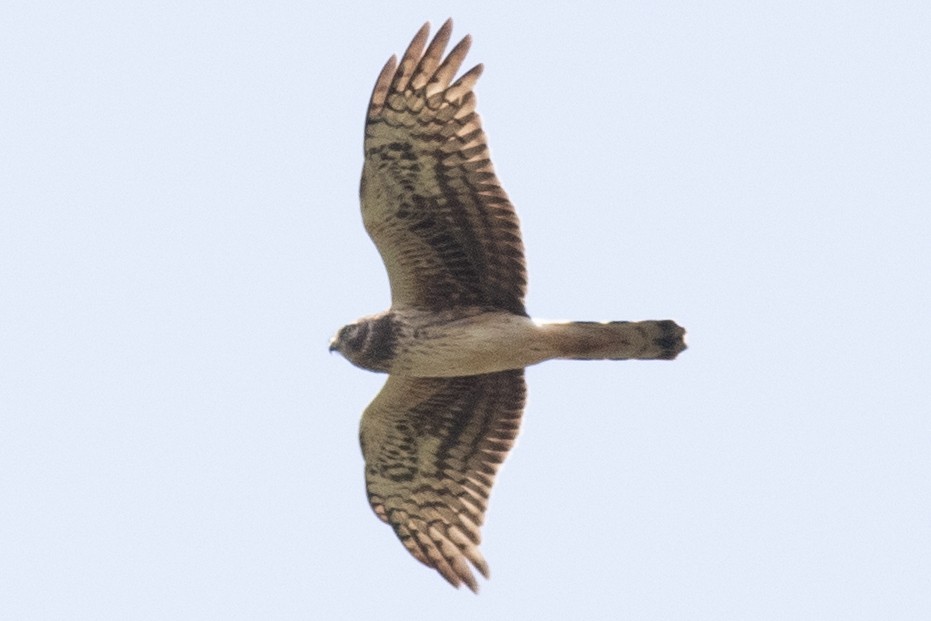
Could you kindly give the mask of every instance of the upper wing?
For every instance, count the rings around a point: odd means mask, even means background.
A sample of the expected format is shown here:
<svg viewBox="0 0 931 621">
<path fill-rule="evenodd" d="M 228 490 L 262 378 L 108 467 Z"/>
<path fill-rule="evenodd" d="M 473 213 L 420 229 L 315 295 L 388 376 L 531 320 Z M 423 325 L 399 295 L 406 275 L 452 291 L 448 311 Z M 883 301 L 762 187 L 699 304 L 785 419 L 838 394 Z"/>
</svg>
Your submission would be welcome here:
<svg viewBox="0 0 931 621">
<path fill-rule="evenodd" d="M 482 72 L 479 64 L 451 84 L 472 43 L 468 35 L 442 59 L 453 25 L 447 20 L 424 51 L 430 24 L 425 24 L 414 38 L 398 65 L 394 56 L 387 62 L 376 83 L 368 110 L 364 146 L 365 158 L 361 187 L 362 210 L 365 226 L 380 252 L 389 274 L 393 307 L 415 307 L 435 310 L 464 305 L 488 306 L 523 314 L 527 277 L 517 215 L 493 171 L 472 88 Z"/>
<path fill-rule="evenodd" d="M 475 592 L 478 588 L 467 560 L 487 578 L 488 567 L 478 548 L 487 501 L 497 468 L 505 458 L 517 435 L 526 393 L 522 369 L 488 374 L 447 378 L 412 378 L 392 375 L 363 415 L 360 437 L 365 463 L 367 493 L 375 514 L 392 526 L 401 541 L 415 558 L 438 570 L 454 587 L 464 583 Z"/>
</svg>

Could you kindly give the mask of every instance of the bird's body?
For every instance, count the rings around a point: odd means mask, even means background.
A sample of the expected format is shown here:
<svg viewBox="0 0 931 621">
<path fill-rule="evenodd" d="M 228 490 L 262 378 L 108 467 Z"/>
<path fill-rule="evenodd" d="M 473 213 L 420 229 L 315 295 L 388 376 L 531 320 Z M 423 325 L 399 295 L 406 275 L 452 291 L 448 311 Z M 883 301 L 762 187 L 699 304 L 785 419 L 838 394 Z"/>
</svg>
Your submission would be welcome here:
<svg viewBox="0 0 931 621">
<path fill-rule="evenodd" d="M 366 115 L 365 156 L 360 193 L 363 221 L 385 264 L 391 287 L 391 308 L 343 327 L 330 344 L 358 367 L 390 374 L 383 388 L 363 414 L 360 433 L 368 498 L 377 516 L 391 525 L 408 551 L 452 583 L 478 590 L 470 565 L 487 577 L 489 569 L 478 548 L 482 523 L 494 476 L 517 437 L 526 394 L 523 368 L 553 358 L 588 359 L 671 359 L 684 349 L 684 330 L 672 321 L 608 322 L 542 322 L 531 319 L 524 308 L 527 274 L 517 215 L 493 170 L 472 89 L 483 69 L 480 64 L 453 81 L 470 46 L 468 36 L 442 57 L 452 30 L 448 20 L 427 46 L 429 24 L 422 26 L 399 62 L 392 56 L 378 77 Z"/>
<path fill-rule="evenodd" d="M 478 307 L 462 307 L 440 311 L 417 310 L 389 311 L 357 321 L 346 328 L 354 333 L 342 335 L 340 352 L 354 364 L 367 370 L 414 377 L 448 377 L 482 374 L 528 367 L 550 359 L 672 359 L 684 348 L 682 328 L 670 321 L 614 322 L 543 322 L 510 312 Z"/>
</svg>

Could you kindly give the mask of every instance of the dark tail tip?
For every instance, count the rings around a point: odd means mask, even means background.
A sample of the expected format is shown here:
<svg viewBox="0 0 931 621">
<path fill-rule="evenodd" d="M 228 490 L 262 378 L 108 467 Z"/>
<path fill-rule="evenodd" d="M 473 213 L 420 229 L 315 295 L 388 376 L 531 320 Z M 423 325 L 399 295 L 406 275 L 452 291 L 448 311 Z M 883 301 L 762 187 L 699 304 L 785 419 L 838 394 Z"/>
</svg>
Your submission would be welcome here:
<svg viewBox="0 0 931 621">
<path fill-rule="evenodd" d="M 661 335 L 652 340 L 654 344 L 660 350 L 659 359 L 671 360 L 675 358 L 688 347 L 684 341 L 685 329 L 680 326 L 673 321 L 669 320 L 656 322 L 661 329 Z"/>
</svg>

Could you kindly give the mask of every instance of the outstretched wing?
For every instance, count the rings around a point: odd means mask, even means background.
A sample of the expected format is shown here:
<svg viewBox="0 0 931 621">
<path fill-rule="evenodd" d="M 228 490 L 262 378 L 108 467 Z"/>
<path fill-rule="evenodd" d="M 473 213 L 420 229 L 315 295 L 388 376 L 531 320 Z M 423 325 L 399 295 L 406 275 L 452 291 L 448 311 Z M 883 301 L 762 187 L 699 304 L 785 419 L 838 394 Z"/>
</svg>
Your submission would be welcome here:
<svg viewBox="0 0 931 621">
<path fill-rule="evenodd" d="M 368 498 L 377 516 L 392 526 L 400 540 L 415 558 L 435 569 L 454 586 L 464 583 L 475 592 L 478 586 L 468 562 L 488 578 L 488 567 L 479 550 L 480 534 L 489 495 L 498 466 L 503 462 L 517 435 L 526 395 L 523 369 L 489 374 L 448 378 L 418 378 L 391 376 L 363 415 L 360 437 L 364 458 Z"/>
<path fill-rule="evenodd" d="M 416 35 L 398 65 L 394 56 L 385 65 L 376 83 L 367 113 L 361 193 L 363 220 L 387 267 L 394 307 L 412 307 L 435 310 L 459 306 L 487 306 L 526 315 L 523 302 L 527 278 L 518 218 L 493 170 L 472 89 L 483 69 L 479 64 L 453 82 L 472 41 L 467 35 L 443 60 L 443 54 L 450 37 L 452 22 L 446 21 L 426 48 L 430 24 L 425 24 Z"/>
</svg>

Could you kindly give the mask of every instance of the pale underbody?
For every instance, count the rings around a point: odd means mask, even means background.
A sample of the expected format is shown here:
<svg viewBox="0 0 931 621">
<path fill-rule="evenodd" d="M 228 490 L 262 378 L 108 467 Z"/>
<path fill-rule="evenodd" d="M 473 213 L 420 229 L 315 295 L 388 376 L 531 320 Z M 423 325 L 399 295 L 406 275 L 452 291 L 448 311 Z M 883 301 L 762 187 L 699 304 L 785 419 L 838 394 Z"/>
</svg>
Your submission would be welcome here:
<svg viewBox="0 0 931 621">
<path fill-rule="evenodd" d="M 682 328 L 668 321 L 616 322 L 545 322 L 507 312 L 463 309 L 456 313 L 412 310 L 389 311 L 395 323 L 396 331 L 390 359 L 384 366 L 367 364 L 369 356 L 340 348 L 342 353 L 354 363 L 367 369 L 414 377 L 451 377 L 489 373 L 526 367 L 551 359 L 651 359 L 675 357 L 684 347 Z M 378 323 L 383 314 L 359 320 L 356 324 Z"/>
</svg>

